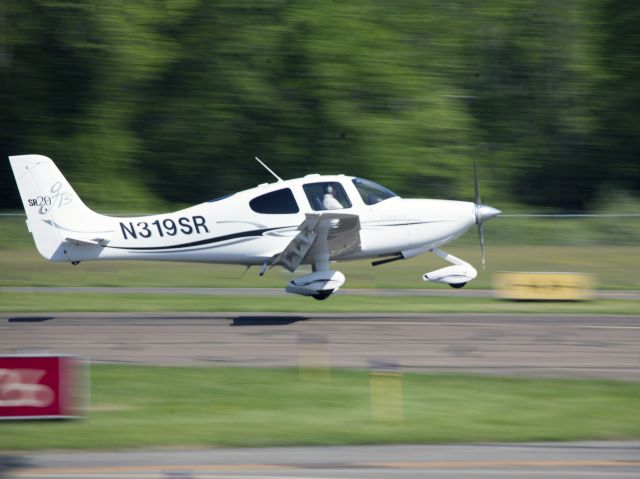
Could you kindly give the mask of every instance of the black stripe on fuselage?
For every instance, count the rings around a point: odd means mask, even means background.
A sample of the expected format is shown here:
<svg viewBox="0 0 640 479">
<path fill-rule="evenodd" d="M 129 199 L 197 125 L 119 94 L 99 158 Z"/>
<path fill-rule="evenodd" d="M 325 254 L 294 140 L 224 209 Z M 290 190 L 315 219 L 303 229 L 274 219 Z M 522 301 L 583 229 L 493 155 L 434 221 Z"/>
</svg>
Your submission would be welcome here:
<svg viewBox="0 0 640 479">
<path fill-rule="evenodd" d="M 265 232 L 285 228 L 291 228 L 290 226 L 288 227 L 266 228 L 265 229 L 251 230 L 207 239 L 174 245 L 150 247 L 110 246 L 104 246 L 107 248 L 133 250 L 155 251 L 179 248 L 185 248 L 216 243 L 230 240 L 238 238 L 255 236 L 256 237 L 262 236 Z"/>
<path fill-rule="evenodd" d="M 427 224 L 454 221 L 448 219 L 442 220 L 438 220 L 420 221 L 406 222 L 402 223 L 380 224 L 382 222 L 375 222 L 363 223 L 363 227 L 369 226 L 374 227 L 382 227 L 403 226 L 418 225 L 423 224 Z"/>
<path fill-rule="evenodd" d="M 404 223 L 399 223 L 389 224 L 379 225 L 382 226 L 388 227 L 391 226 L 407 226 L 411 225 L 428 224 L 440 222 L 444 221 L 442 220 L 433 220 L 431 221 L 420 221 Z"/>
<path fill-rule="evenodd" d="M 112 246 L 106 245 L 105 248 L 120 249 L 142 251 L 158 251 L 187 248 L 197 246 L 212 244 L 244 237 L 260 237 L 266 232 L 282 229 L 293 228 L 296 226 L 281 226 L 283 227 L 266 228 L 241 232 L 192 242 L 173 245 L 150 247 L 120 246 Z M 404 226 L 418 224 L 441 222 L 446 220 L 435 220 L 431 221 L 426 221 L 406 223 L 379 225 L 374 226 Z"/>
</svg>

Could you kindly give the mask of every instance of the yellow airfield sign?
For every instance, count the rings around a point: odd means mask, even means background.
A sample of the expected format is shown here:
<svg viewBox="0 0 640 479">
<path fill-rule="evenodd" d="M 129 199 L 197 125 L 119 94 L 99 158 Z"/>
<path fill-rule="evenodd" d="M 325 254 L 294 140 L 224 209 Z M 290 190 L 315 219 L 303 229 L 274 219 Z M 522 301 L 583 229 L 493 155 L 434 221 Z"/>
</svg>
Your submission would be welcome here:
<svg viewBox="0 0 640 479">
<path fill-rule="evenodd" d="M 501 272 L 494 275 L 493 283 L 496 297 L 500 299 L 515 300 L 580 301 L 590 300 L 594 298 L 594 291 L 596 282 L 594 275 L 581 273 L 559 272 Z"/>
</svg>

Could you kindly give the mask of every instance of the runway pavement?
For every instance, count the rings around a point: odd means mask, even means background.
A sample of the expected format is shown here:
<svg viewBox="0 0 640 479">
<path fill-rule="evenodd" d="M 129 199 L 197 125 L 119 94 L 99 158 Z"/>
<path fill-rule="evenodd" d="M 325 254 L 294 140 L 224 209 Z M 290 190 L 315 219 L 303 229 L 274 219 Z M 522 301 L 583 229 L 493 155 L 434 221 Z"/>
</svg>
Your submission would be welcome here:
<svg viewBox="0 0 640 479">
<path fill-rule="evenodd" d="M 217 478 L 270 479 L 275 478 L 316 479 L 377 479 L 400 478 L 404 479 L 433 478 L 483 478 L 510 477 L 522 479 L 607 477 L 635 478 L 640 476 L 640 442 L 587 442 L 579 443 L 505 444 L 417 446 L 378 446 L 290 448 L 229 449 L 167 451 L 121 451 L 113 452 L 33 454 L 28 456 L 0 456 L 0 477 L 4 463 L 6 478 L 93 478 L 198 479 Z"/>
<path fill-rule="evenodd" d="M 95 362 L 143 364 L 221 366 L 288 366 L 329 364 L 333 367 L 367 368 L 373 363 L 395 363 L 400 369 L 442 372 L 460 371 L 487 374 L 574 377 L 599 377 L 640 380 L 640 317 L 626 316 L 517 315 L 513 314 L 319 314 L 147 313 L 34 313 L 10 315 L 0 313 L 0 354 L 41 351 L 88 356 Z M 0 452 L 0 478 L 86 478 L 205 479 L 212 478 L 261 479 L 284 478 L 295 479 L 480 478 L 513 477 L 524 479 L 605 477 L 626 478 L 640 477 L 640 442 L 451 445 L 433 445 L 137 451 L 8 454 Z"/>
<path fill-rule="evenodd" d="M 404 371 L 466 372 L 483 374 L 570 377 L 597 377 L 640 380 L 640 316 L 600 316 L 489 314 L 307 314 L 158 313 L 37 313 L 39 314 L 0 315 L 0 355 L 23 351 L 45 351 L 86 356 L 95 362 L 170 365 L 287 367 L 325 365 L 336 367 L 367 368 L 373 363 L 393 364 Z"/>
</svg>

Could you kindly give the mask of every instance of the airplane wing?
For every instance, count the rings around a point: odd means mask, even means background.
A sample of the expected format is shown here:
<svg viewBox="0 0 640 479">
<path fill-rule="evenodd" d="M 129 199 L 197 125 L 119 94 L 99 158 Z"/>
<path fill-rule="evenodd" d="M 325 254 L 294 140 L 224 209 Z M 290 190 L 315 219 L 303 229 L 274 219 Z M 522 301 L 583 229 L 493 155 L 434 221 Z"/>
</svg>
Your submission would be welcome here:
<svg viewBox="0 0 640 479">
<path fill-rule="evenodd" d="M 291 272 L 295 271 L 305 259 L 312 256 L 316 248 L 329 252 L 331 258 L 355 251 L 360 248 L 360 224 L 358 215 L 332 212 L 306 214 L 306 218 L 298 228 L 299 232 L 281 253 L 274 257 L 270 267 L 280 265 Z M 326 226 L 329 230 L 326 238 L 318 232 Z"/>
</svg>

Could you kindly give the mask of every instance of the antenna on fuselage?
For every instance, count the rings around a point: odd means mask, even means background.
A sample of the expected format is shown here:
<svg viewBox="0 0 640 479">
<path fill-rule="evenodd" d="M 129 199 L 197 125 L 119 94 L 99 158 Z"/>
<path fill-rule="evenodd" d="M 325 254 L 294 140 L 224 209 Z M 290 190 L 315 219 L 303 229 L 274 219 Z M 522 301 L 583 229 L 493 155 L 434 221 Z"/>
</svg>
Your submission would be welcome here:
<svg viewBox="0 0 640 479">
<path fill-rule="evenodd" d="M 280 182 L 285 181 L 281 178 L 272 170 L 262 161 L 256 156 L 255 159 L 269 172 Z"/>
</svg>

